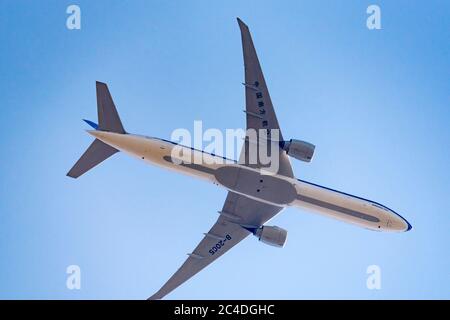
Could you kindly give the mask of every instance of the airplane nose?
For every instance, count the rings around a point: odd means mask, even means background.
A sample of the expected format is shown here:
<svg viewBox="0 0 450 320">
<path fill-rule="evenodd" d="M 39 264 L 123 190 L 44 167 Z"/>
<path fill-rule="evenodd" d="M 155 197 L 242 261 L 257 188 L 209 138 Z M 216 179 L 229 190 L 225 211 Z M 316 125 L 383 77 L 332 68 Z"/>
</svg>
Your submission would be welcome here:
<svg viewBox="0 0 450 320">
<path fill-rule="evenodd" d="M 406 224 L 407 222 L 407 226 L 408 226 L 406 231 L 410 231 L 412 228 L 412 226 L 409 222 L 405 220 Z"/>
<path fill-rule="evenodd" d="M 401 232 L 405 232 L 410 230 L 413 228 L 412 227 L 408 221 L 400 216 L 396 214 L 393 215 L 393 216 L 389 218 L 389 228 L 393 231 Z"/>
</svg>

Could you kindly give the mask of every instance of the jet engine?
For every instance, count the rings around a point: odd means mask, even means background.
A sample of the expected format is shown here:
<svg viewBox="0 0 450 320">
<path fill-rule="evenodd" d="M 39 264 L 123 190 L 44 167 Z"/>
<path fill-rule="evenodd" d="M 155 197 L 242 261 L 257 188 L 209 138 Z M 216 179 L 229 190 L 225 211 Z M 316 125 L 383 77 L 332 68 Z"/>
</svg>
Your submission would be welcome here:
<svg viewBox="0 0 450 320">
<path fill-rule="evenodd" d="M 277 247 L 283 247 L 286 241 L 287 237 L 287 231 L 277 226 L 262 226 L 262 227 L 255 230 L 254 231 L 254 235 L 261 241 L 266 244 L 271 245 Z"/>
<path fill-rule="evenodd" d="M 289 140 L 291 141 L 282 141 L 280 145 L 281 148 L 286 151 L 288 155 L 299 160 L 306 162 L 310 162 L 312 158 L 314 153 L 315 147 L 313 144 L 303 141 L 294 139 Z"/>
</svg>

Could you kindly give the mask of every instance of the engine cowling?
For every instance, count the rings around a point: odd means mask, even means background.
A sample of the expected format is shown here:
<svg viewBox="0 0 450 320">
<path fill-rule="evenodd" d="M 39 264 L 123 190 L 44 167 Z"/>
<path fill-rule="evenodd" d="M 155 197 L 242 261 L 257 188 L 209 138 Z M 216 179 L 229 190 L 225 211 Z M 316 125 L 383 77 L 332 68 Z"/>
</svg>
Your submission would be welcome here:
<svg viewBox="0 0 450 320">
<path fill-rule="evenodd" d="M 271 245 L 277 247 L 283 247 L 286 241 L 287 237 L 287 231 L 277 226 L 262 226 L 262 227 L 256 230 L 254 234 L 261 241 L 266 244 Z"/>
<path fill-rule="evenodd" d="M 291 141 L 283 141 L 281 145 L 281 148 L 286 151 L 288 155 L 299 160 L 306 162 L 310 162 L 314 154 L 315 147 L 316 146 L 312 144 L 304 141 L 293 139 L 289 140 Z"/>
</svg>

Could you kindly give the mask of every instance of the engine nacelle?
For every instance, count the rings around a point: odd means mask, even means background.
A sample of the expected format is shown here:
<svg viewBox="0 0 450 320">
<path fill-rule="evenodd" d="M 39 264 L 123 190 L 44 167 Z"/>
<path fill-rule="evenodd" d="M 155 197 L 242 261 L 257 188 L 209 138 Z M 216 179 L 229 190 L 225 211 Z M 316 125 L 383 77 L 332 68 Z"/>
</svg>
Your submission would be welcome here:
<svg viewBox="0 0 450 320">
<path fill-rule="evenodd" d="M 254 233 L 257 238 L 261 241 L 266 244 L 271 245 L 277 247 L 283 247 L 286 241 L 287 237 L 287 232 L 286 230 L 276 226 L 263 226 L 260 228 L 256 229 L 255 233 Z"/>
<path fill-rule="evenodd" d="M 315 146 L 312 144 L 304 141 L 293 139 L 289 140 L 291 141 L 283 141 L 281 144 L 281 148 L 286 151 L 288 155 L 299 160 L 306 162 L 310 162 L 314 154 Z"/>
</svg>

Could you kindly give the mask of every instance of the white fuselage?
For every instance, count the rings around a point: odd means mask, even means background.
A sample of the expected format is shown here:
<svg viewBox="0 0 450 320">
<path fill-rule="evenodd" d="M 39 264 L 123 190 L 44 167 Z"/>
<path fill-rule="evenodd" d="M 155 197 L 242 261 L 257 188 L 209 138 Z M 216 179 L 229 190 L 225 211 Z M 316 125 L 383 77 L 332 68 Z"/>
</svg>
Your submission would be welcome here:
<svg viewBox="0 0 450 320">
<path fill-rule="evenodd" d="M 107 144 L 123 152 L 138 158 L 146 162 L 206 180 L 231 191 L 263 202 L 282 207 L 292 206 L 296 207 L 307 208 L 319 213 L 372 230 L 383 231 L 406 231 L 410 229 L 408 222 L 393 211 L 378 203 L 304 181 L 280 175 L 269 175 L 261 170 L 248 167 L 227 159 L 195 149 L 182 146 L 166 140 L 130 134 L 123 134 L 95 130 L 87 132 Z M 182 162 L 173 154 L 178 155 L 181 149 L 185 154 L 190 154 L 190 163 Z"/>
</svg>

